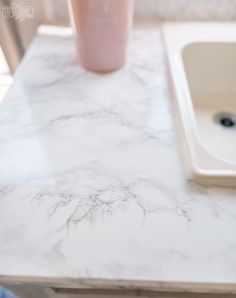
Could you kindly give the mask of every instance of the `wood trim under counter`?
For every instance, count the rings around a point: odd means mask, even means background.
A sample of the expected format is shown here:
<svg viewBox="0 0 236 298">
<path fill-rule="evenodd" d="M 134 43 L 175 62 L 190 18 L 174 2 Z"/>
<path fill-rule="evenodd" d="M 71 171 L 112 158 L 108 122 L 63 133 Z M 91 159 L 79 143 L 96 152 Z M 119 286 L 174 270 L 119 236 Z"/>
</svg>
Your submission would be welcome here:
<svg viewBox="0 0 236 298">
<path fill-rule="evenodd" d="M 37 277 L 20 277 L 14 276 L 8 277 L 4 276 L 0 276 L 0 283 L 12 285 L 14 284 L 27 286 L 28 285 L 38 287 L 47 287 L 53 289 L 56 293 L 71 294 L 102 295 L 116 296 L 149 297 L 170 297 L 193 298 L 197 297 L 204 298 L 209 298 L 213 297 L 226 298 L 236 297 L 236 284 L 230 284 L 221 283 L 217 284 L 209 283 L 192 283 L 172 282 L 150 281 L 126 280 L 91 279 L 75 279 Z"/>
</svg>

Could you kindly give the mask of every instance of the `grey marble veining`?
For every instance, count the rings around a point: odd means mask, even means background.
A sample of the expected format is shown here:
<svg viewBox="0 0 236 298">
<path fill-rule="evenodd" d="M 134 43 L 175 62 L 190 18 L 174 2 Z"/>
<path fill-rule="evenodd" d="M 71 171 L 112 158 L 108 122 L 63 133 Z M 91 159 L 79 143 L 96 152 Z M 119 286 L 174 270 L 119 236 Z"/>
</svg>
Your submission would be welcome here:
<svg viewBox="0 0 236 298">
<path fill-rule="evenodd" d="M 236 190 L 204 187 L 186 181 L 178 151 L 168 92 L 164 50 L 159 26 L 155 25 L 136 26 L 133 33 L 129 62 L 124 69 L 108 75 L 98 75 L 86 71 L 77 64 L 73 39 L 70 34 L 50 35 L 40 34 L 34 41 L 17 72 L 14 83 L 0 108 L 0 276 L 60 277 L 125 279 L 202 282 L 236 282 Z"/>
</svg>

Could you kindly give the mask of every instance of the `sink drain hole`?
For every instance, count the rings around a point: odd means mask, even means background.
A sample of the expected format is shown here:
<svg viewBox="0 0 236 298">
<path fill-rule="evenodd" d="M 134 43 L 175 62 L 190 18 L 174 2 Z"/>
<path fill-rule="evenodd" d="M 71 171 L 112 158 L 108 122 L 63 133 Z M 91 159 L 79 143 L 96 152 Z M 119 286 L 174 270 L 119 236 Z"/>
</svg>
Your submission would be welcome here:
<svg viewBox="0 0 236 298">
<path fill-rule="evenodd" d="M 222 127 L 229 128 L 236 127 L 236 115 L 233 115 L 229 113 L 220 113 L 218 114 L 214 117 L 216 122 L 222 126 Z"/>
</svg>

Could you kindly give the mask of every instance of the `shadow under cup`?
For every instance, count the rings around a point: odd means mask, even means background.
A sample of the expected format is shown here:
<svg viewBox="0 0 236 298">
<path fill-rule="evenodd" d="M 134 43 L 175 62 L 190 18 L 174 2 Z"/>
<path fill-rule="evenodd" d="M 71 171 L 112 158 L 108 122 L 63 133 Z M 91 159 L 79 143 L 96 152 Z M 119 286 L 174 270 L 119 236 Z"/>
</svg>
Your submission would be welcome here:
<svg viewBox="0 0 236 298">
<path fill-rule="evenodd" d="M 134 4 L 134 0 L 69 0 L 70 14 L 75 35 L 80 64 L 86 69 L 97 72 L 110 72 L 118 69 L 125 65 L 127 58 L 128 46 L 133 20 Z"/>
</svg>

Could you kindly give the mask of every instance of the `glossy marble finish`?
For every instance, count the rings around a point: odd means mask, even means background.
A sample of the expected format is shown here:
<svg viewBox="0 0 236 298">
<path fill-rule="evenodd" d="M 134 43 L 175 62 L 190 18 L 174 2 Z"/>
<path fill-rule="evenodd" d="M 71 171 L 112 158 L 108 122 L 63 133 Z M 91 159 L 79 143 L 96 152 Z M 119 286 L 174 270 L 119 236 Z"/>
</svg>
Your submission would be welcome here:
<svg viewBox="0 0 236 298">
<path fill-rule="evenodd" d="M 14 83 L 0 109 L 0 274 L 6 279 L 11 276 L 96 278 L 204 282 L 236 282 L 236 189 L 205 188 L 186 181 L 177 147 L 175 129 L 172 118 L 167 83 L 164 51 L 159 25 L 136 26 L 133 35 L 129 63 L 124 69 L 109 75 L 99 75 L 87 72 L 77 64 L 73 39 L 65 29 L 56 33 L 41 34 L 35 39 L 17 73 Z"/>
</svg>

